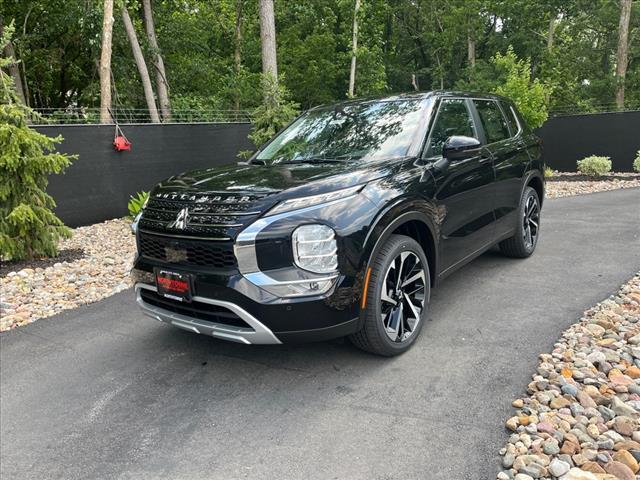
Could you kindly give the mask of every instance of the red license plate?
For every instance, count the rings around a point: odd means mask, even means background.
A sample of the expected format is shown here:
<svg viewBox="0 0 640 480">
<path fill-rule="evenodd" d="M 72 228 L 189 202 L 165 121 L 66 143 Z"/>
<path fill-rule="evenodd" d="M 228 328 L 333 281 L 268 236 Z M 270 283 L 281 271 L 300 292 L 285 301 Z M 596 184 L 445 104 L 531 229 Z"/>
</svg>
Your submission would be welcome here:
<svg viewBox="0 0 640 480">
<path fill-rule="evenodd" d="M 180 301 L 191 301 L 191 276 L 188 274 L 169 271 L 162 269 L 155 269 L 155 275 L 157 290 L 159 294 L 165 297 Z"/>
</svg>

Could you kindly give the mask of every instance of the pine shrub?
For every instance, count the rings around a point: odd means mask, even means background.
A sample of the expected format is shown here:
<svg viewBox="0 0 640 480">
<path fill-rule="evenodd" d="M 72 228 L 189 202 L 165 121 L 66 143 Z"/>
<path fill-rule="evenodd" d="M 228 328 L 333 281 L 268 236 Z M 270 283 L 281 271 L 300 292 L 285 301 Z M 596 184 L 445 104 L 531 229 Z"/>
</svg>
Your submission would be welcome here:
<svg viewBox="0 0 640 480">
<path fill-rule="evenodd" d="M 12 79 L 1 68 L 10 65 L 14 60 L 10 58 L 0 57 L 0 257 L 4 260 L 30 259 L 43 256 L 56 256 L 58 239 L 69 236 L 70 232 L 52 210 L 55 206 L 54 200 L 45 192 L 49 174 L 62 172 L 72 162 L 73 157 L 54 152 L 55 144 L 62 141 L 62 137 L 50 138 L 28 127 L 28 121 L 36 115 L 18 100 Z M 13 25 L 9 25 L 0 39 L 0 53 L 4 50 L 13 31 Z"/>
</svg>

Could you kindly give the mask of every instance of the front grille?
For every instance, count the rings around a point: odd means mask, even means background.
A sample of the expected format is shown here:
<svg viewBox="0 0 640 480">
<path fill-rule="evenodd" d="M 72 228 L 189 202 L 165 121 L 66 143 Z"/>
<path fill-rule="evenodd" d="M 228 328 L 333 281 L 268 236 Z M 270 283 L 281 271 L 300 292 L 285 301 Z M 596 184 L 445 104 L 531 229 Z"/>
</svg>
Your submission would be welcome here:
<svg viewBox="0 0 640 480">
<path fill-rule="evenodd" d="M 156 293 L 146 289 L 141 289 L 140 292 L 141 297 L 144 302 L 153 306 L 176 313 L 208 322 L 250 329 L 252 327 L 244 321 L 236 314 L 224 307 L 209 304 L 195 301 L 188 303 L 172 300 L 161 296 Z"/>
<path fill-rule="evenodd" d="M 236 269 L 237 264 L 233 249 L 233 243 L 229 241 L 203 241 L 187 239 L 177 239 L 139 232 L 139 252 L 142 257 L 166 263 L 189 266 L 207 267 L 215 269 Z"/>
<path fill-rule="evenodd" d="M 255 207 L 256 203 L 263 199 L 267 194 L 223 193 L 212 192 L 195 194 L 177 193 L 157 193 L 150 198 L 139 223 L 140 229 L 155 231 L 169 231 L 211 236 L 222 238 L 228 238 L 254 220 L 260 212 Z"/>
</svg>

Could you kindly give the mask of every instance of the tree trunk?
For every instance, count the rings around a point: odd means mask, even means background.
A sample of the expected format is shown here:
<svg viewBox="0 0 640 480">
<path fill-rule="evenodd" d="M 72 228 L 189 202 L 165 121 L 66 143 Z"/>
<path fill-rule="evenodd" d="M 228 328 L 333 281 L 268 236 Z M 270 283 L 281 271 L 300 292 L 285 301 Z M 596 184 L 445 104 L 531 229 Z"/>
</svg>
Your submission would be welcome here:
<svg viewBox="0 0 640 480">
<path fill-rule="evenodd" d="M 99 68 L 100 86 L 100 119 L 101 123 L 112 123 L 112 119 L 109 111 L 111 108 L 111 65 L 112 43 L 113 11 L 113 0 L 104 0 L 103 26 L 102 31 L 102 38 L 101 55 Z"/>
<path fill-rule="evenodd" d="M 469 32 L 468 37 L 468 63 L 471 68 L 475 67 L 476 63 L 476 42 L 471 32 Z"/>
<path fill-rule="evenodd" d="M 360 0 L 355 0 L 354 13 L 353 19 L 352 42 L 352 52 L 350 73 L 348 93 L 348 98 L 353 98 L 355 93 L 355 85 L 356 67 L 357 59 L 358 37 L 358 15 L 360 7 Z"/>
<path fill-rule="evenodd" d="M 620 14 L 618 40 L 618 44 L 616 58 L 616 102 L 618 109 L 624 109 L 625 91 L 625 80 L 628 61 L 628 49 L 629 45 L 628 40 L 629 29 L 631 12 L 632 0 L 620 0 Z"/>
<path fill-rule="evenodd" d="M 554 37 L 556 25 L 556 17 L 552 16 L 549 23 L 549 26 L 547 38 L 547 50 L 550 54 L 552 52 L 554 41 Z"/>
<path fill-rule="evenodd" d="M 148 40 L 153 53 L 153 63 L 156 75 L 156 84 L 158 99 L 163 121 L 165 122 L 170 121 L 171 117 L 170 99 L 169 92 L 169 86 L 163 59 L 156 36 L 151 0 L 142 0 L 144 22 Z"/>
<path fill-rule="evenodd" d="M 242 33 L 242 17 L 244 0 L 236 0 L 236 19 L 234 45 L 234 71 L 237 79 L 240 76 L 242 64 L 241 63 L 242 59 L 241 55 Z M 234 106 L 237 112 L 240 108 L 240 94 L 237 90 L 235 94 Z"/>
<path fill-rule="evenodd" d="M 274 4 L 273 0 L 259 0 L 260 28 L 262 52 L 262 58 L 263 74 L 270 74 L 277 82 L 278 74 L 277 67 L 276 44 L 275 15 L 274 17 Z"/>
<path fill-rule="evenodd" d="M 160 123 L 160 119 L 156 105 L 152 85 L 144 57 L 138 41 L 136 33 L 127 9 L 126 4 L 122 9 L 122 15 L 126 33 L 132 48 L 134 58 L 140 75 L 145 97 L 151 120 L 154 123 Z"/>
<path fill-rule="evenodd" d="M 9 38 L 9 42 L 5 45 L 4 54 L 7 58 L 13 59 L 13 62 L 7 66 L 9 73 L 13 80 L 18 98 L 25 105 L 27 105 L 26 98 L 24 91 L 19 65 L 11 40 Z M 4 29 L 3 19 L 0 15 L 0 38 L 5 30 Z"/>
</svg>

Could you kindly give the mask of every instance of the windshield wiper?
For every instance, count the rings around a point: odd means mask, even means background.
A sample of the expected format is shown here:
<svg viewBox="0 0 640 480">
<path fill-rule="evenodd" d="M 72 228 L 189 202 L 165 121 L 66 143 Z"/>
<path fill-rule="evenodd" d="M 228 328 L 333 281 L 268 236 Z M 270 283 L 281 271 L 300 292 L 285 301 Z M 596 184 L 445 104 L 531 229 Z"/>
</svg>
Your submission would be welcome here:
<svg viewBox="0 0 640 480">
<path fill-rule="evenodd" d="M 304 159 L 292 160 L 274 163 L 278 165 L 287 164 L 307 163 L 311 164 L 332 163 L 344 163 L 345 160 L 333 158 L 306 158 Z"/>
</svg>

